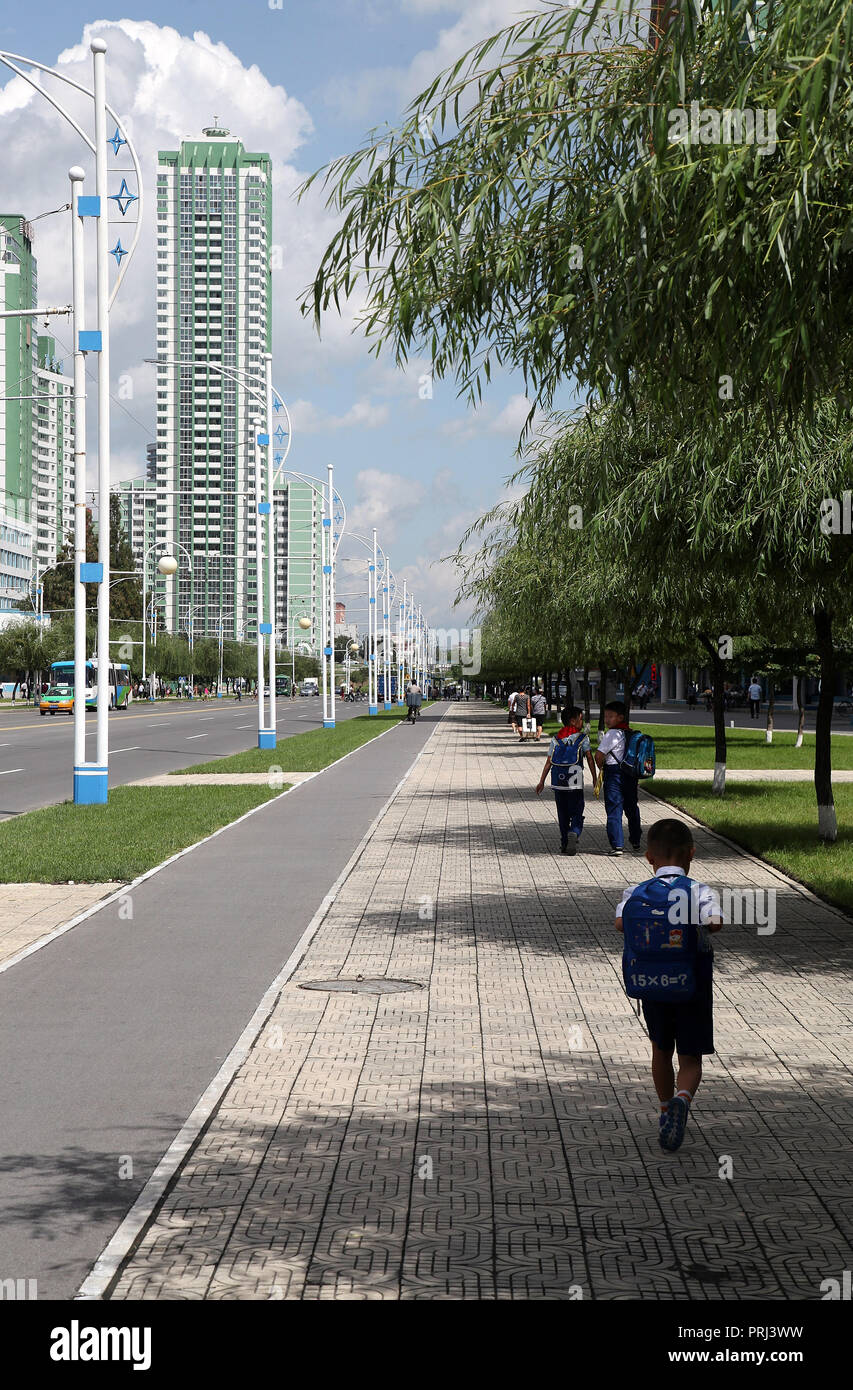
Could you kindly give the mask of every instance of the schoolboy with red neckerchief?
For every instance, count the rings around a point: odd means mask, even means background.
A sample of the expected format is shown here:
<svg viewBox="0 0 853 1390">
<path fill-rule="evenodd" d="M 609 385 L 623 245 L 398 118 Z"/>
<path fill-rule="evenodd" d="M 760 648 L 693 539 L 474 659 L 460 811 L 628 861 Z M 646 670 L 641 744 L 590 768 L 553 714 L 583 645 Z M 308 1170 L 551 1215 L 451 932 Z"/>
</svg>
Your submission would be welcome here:
<svg viewBox="0 0 853 1390">
<path fill-rule="evenodd" d="M 630 727 L 626 719 L 626 707 L 622 701 L 612 701 L 605 706 L 604 717 L 606 732 L 600 737 L 595 758 L 596 765 L 603 770 L 604 799 L 607 816 L 606 828 L 612 857 L 624 854 L 624 842 L 622 822 L 623 812 L 627 819 L 630 844 L 635 851 L 640 849 L 642 834 L 638 797 L 637 778 L 622 770 Z"/>
<path fill-rule="evenodd" d="M 558 744 L 571 743 L 577 767 L 580 771 L 581 786 L 553 787 L 561 839 L 561 854 L 572 856 L 576 854 L 584 822 L 584 794 L 582 784 L 583 757 L 586 756 L 591 775 L 594 783 L 597 775 L 589 740 L 583 728 L 583 711 L 578 707 L 568 707 L 561 711 L 563 726 L 551 741 L 549 750 L 536 791 L 538 796 L 542 793 Z"/>
</svg>

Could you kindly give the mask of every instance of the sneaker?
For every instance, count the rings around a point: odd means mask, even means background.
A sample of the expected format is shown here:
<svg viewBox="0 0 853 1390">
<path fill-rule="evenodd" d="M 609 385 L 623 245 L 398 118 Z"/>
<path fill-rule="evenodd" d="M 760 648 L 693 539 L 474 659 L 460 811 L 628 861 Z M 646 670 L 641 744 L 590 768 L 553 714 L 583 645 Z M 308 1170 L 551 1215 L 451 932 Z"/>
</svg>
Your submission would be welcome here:
<svg viewBox="0 0 853 1390">
<path fill-rule="evenodd" d="M 662 1148 L 667 1151 L 674 1152 L 680 1147 L 684 1137 L 689 1111 L 689 1105 L 682 1097 L 676 1096 L 670 1102 L 666 1113 L 662 1119 L 660 1127 L 659 1141 Z"/>
<path fill-rule="evenodd" d="M 624 853 L 623 848 L 617 848 L 611 847 L 608 852 L 609 856 L 614 857 L 621 857 Z"/>
<path fill-rule="evenodd" d="M 576 833 L 570 832 L 563 852 L 570 856 L 576 855 L 578 847 L 578 837 Z"/>
<path fill-rule="evenodd" d="M 569 853 L 568 848 L 566 842 L 561 845 L 561 855 L 566 855 Z"/>
<path fill-rule="evenodd" d="M 642 852 L 642 846 L 641 842 L 636 844 L 632 842 L 631 845 L 631 849 L 635 852 Z"/>
</svg>

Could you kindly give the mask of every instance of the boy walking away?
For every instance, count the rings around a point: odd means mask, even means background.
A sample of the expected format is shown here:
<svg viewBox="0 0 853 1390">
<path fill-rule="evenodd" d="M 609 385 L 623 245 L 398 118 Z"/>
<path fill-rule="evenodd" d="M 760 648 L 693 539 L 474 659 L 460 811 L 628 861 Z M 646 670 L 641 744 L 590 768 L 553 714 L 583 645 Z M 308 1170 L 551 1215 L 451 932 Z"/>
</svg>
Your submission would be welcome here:
<svg viewBox="0 0 853 1390">
<path fill-rule="evenodd" d="M 561 712 L 562 726 L 551 744 L 536 791 L 538 796 L 542 793 L 549 770 L 551 774 L 551 784 L 554 791 L 561 842 L 561 854 L 576 855 L 584 821 L 583 760 L 585 755 L 594 783 L 596 778 L 596 766 L 592 757 L 589 739 L 583 728 L 583 711 L 577 707 L 568 707 Z"/>
<path fill-rule="evenodd" d="M 537 690 L 531 693 L 529 700 L 530 718 L 535 720 L 536 726 L 535 741 L 540 741 L 547 709 L 545 697 L 543 692 Z"/>
<path fill-rule="evenodd" d="M 748 688 L 748 694 L 750 709 L 750 715 L 751 719 L 758 719 L 760 712 L 760 705 L 763 692 L 756 676 L 753 676 L 752 680 Z"/>
<path fill-rule="evenodd" d="M 603 787 L 607 820 L 606 824 L 611 856 L 621 856 L 624 851 L 624 843 L 622 822 L 623 812 L 627 818 L 630 844 L 634 850 L 639 850 L 642 832 L 638 799 L 638 778 L 623 767 L 628 737 L 631 731 L 625 717 L 625 704 L 618 700 L 605 705 L 604 717 L 606 729 L 599 742 L 594 762 L 603 770 Z"/>
<path fill-rule="evenodd" d="M 658 820 L 648 831 L 646 858 L 654 870 L 654 877 L 623 894 L 614 925 L 624 933 L 623 974 L 627 996 L 640 1000 L 652 1048 L 652 1077 L 660 1103 L 659 1142 L 663 1149 L 674 1153 L 682 1143 L 691 1105 L 701 1080 L 703 1055 L 713 1054 L 713 951 L 709 934 L 720 930 L 722 923 L 717 895 L 706 885 L 688 877 L 695 850 L 691 829 L 678 819 Z M 678 1050 L 678 1076 L 673 1075 L 673 1051 Z"/>
</svg>

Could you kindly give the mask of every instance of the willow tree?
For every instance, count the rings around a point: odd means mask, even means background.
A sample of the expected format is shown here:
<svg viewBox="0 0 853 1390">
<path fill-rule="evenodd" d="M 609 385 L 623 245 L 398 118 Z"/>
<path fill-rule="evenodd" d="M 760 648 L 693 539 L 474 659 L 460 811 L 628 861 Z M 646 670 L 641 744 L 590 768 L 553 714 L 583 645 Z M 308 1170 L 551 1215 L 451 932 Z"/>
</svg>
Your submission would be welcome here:
<svg viewBox="0 0 853 1390">
<path fill-rule="evenodd" d="M 554 533 L 567 491 L 582 506 L 588 543 L 620 553 L 632 566 L 639 595 L 671 617 L 679 632 L 686 624 L 703 643 L 722 689 L 718 647 L 724 637 L 761 635 L 780 644 L 810 621 L 821 680 L 816 732 L 815 782 L 820 836 L 833 841 L 837 834 L 831 776 L 831 724 L 840 645 L 853 619 L 853 537 L 828 529 L 826 501 L 842 494 L 853 464 L 853 416 L 824 401 L 776 435 L 755 412 L 735 411 L 712 432 L 700 420 L 644 409 L 632 416 L 613 406 L 574 422 L 533 454 L 514 481 L 528 481 L 519 520 L 531 530 Z M 721 694 L 716 699 L 717 762 L 725 746 Z"/>
<path fill-rule="evenodd" d="M 361 321 L 376 350 L 388 347 L 402 363 L 413 351 L 429 355 L 436 377 L 450 375 L 475 398 L 498 366 L 522 369 L 532 401 L 548 407 L 562 387 L 575 380 L 594 398 L 644 399 L 713 415 L 732 399 L 787 416 L 811 407 L 821 395 L 846 392 L 853 354 L 848 304 L 853 272 L 853 189 L 849 177 L 853 100 L 853 0 L 673 0 L 658 8 L 669 21 L 651 44 L 646 0 L 627 0 L 613 16 L 612 0 L 589 0 L 582 6 L 553 3 L 475 47 L 415 98 L 398 129 L 375 131 L 362 148 L 315 173 L 342 218 L 302 306 L 318 320 L 357 290 L 365 301 Z"/>
</svg>

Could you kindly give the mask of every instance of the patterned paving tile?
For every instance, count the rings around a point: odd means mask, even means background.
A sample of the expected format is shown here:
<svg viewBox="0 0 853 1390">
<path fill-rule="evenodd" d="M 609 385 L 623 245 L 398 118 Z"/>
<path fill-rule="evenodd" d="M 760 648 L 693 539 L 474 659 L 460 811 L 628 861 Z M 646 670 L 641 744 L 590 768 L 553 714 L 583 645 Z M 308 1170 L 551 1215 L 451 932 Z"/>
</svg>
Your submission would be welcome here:
<svg viewBox="0 0 853 1390">
<path fill-rule="evenodd" d="M 516 745 L 498 714 L 473 706 L 453 709 L 378 824 L 241 1071 L 120 1276 L 114 1297 L 313 1300 L 624 1299 L 694 1300 L 816 1298 L 821 1280 L 851 1266 L 853 1229 L 853 934 L 849 920 L 806 895 L 782 875 L 697 830 L 698 872 L 715 886 L 776 889 L 777 933 L 763 938 L 745 924 L 726 929 L 717 940 L 716 1055 L 709 1060 L 684 1147 L 675 1157 L 660 1152 L 644 1027 L 622 992 L 613 909 L 625 884 L 644 876 L 644 860 L 607 858 L 603 807 L 590 797 L 581 856 L 558 856 L 554 806 L 532 794 L 545 750 Z M 299 980 L 338 974 L 393 974 L 428 982 L 428 991 L 395 996 L 314 995 L 296 988 Z M 646 822 L 668 810 L 643 798 Z"/>
</svg>

